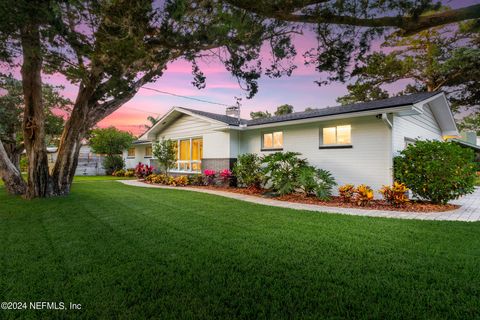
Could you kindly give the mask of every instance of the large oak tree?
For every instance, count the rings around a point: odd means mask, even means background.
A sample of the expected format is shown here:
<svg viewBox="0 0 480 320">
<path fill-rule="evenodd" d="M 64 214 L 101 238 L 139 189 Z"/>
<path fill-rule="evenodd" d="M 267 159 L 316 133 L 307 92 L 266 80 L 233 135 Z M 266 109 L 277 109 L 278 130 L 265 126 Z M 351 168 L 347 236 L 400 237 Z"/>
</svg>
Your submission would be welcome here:
<svg viewBox="0 0 480 320">
<path fill-rule="evenodd" d="M 145 83 L 154 81 L 166 71 L 168 63 L 178 59 L 185 59 L 192 62 L 193 83 L 199 88 L 205 87 L 205 77 L 196 62 L 206 55 L 219 59 L 230 73 L 242 82 L 250 98 L 258 91 L 257 80 L 262 72 L 273 77 L 291 74 L 294 67 L 289 61 L 296 53 L 290 41 L 291 34 L 301 31 L 302 24 L 312 26 L 318 36 L 318 45 L 306 54 L 307 61 L 316 64 L 318 70 L 333 73 L 332 79 L 342 80 L 349 64 L 355 55 L 366 54 L 370 40 L 389 29 L 412 33 L 437 25 L 480 17 L 480 5 L 426 16 L 421 13 L 436 6 L 429 1 L 404 0 L 400 1 L 321 1 L 213 0 L 197 1 L 175 0 L 153 2 L 144 0 L 86 1 L 77 0 L 47 1 L 8 0 L 0 2 L 0 58 L 13 66 L 20 61 L 24 98 L 23 132 L 29 165 L 27 184 L 15 190 L 29 198 L 68 194 L 77 163 L 81 141 L 89 129 L 131 99 Z M 48 171 L 45 142 L 45 115 L 41 92 L 42 84 L 42 73 L 61 73 L 79 88 L 70 117 L 65 126 L 60 143 L 58 157 L 52 172 Z M 23 180 L 3 151 L 3 146 L 0 142 L 0 170 L 7 183 L 22 186 Z M 269 43 L 271 58 L 267 65 L 261 63 L 260 51 L 264 43 Z"/>
</svg>

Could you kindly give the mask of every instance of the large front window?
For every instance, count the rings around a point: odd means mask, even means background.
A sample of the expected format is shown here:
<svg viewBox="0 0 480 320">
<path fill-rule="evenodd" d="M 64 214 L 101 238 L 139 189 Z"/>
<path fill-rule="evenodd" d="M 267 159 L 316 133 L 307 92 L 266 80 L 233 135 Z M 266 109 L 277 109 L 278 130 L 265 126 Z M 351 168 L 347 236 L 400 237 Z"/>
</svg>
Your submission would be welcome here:
<svg viewBox="0 0 480 320">
<path fill-rule="evenodd" d="M 191 138 L 187 139 L 181 139 L 177 140 L 177 171 L 196 172 L 201 172 L 201 161 L 203 154 L 203 140 L 200 138 Z"/>
</svg>

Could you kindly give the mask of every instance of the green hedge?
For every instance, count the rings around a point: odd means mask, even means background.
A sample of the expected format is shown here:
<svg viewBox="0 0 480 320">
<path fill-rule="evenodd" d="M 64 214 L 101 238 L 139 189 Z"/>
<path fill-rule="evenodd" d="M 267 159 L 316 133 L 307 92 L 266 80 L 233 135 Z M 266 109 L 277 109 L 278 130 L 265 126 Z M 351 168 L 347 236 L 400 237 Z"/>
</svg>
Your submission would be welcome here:
<svg viewBox="0 0 480 320">
<path fill-rule="evenodd" d="M 471 149 L 463 148 L 451 142 L 431 141 L 418 141 L 414 144 L 410 145 L 399 154 L 401 155 L 394 159 L 394 165 L 395 179 L 406 184 L 412 191 L 417 196 L 435 203 L 445 203 L 466 194 L 472 193 L 474 190 L 476 175 L 476 170 L 474 160 L 474 153 Z"/>
</svg>

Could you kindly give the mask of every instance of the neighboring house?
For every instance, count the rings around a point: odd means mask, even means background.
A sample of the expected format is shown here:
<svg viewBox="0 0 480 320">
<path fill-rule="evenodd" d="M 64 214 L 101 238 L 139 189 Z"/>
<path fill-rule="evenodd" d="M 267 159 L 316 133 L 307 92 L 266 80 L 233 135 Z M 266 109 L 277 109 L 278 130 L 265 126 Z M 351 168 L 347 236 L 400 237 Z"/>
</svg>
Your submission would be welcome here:
<svg viewBox="0 0 480 320">
<path fill-rule="evenodd" d="M 78 164 L 75 173 L 76 176 L 85 175 L 105 175 L 105 170 L 103 167 L 103 156 L 98 154 L 93 153 L 90 147 L 87 142 L 83 142 L 79 152 Z M 47 147 L 48 157 L 48 161 L 50 170 L 52 170 L 57 158 L 57 147 Z"/>
<path fill-rule="evenodd" d="M 152 154 L 152 141 L 171 139 L 177 141 L 178 149 L 177 165 L 172 172 L 185 174 L 199 173 L 206 169 L 220 170 L 226 168 L 231 168 L 238 155 L 246 153 L 267 154 L 278 151 L 291 151 L 298 152 L 314 166 L 329 170 L 340 185 L 345 183 L 366 184 L 377 190 L 383 185 L 392 183 L 393 157 L 408 144 L 418 139 L 429 139 L 442 140 L 459 134 L 447 101 L 444 94 L 440 92 L 422 93 L 370 102 L 327 108 L 260 119 L 246 120 L 233 116 L 230 107 L 225 115 L 178 107 L 171 109 L 151 128 L 136 141 L 133 147 L 124 153 L 127 169 L 141 162 L 157 166 Z"/>
<path fill-rule="evenodd" d="M 467 148 L 472 149 L 475 153 L 475 160 L 477 163 L 477 167 L 480 168 L 480 146 L 478 143 L 479 140 L 477 136 L 475 131 L 465 131 L 461 132 L 461 137 L 457 138 L 452 138 L 451 141 L 456 143 L 465 148 Z"/>
</svg>

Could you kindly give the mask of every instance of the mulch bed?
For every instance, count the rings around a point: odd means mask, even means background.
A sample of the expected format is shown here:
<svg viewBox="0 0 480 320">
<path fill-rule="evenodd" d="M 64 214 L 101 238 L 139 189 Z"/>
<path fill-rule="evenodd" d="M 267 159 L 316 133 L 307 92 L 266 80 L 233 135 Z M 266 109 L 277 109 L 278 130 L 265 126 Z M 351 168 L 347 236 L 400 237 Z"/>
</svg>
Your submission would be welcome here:
<svg viewBox="0 0 480 320">
<path fill-rule="evenodd" d="M 401 207 L 395 207 L 382 200 L 372 200 L 368 206 L 360 206 L 353 203 L 344 203 L 340 197 L 334 197 L 329 201 L 322 201 L 313 196 L 306 196 L 302 194 L 293 194 L 274 197 L 270 196 L 266 196 L 266 190 L 262 189 L 254 189 L 233 187 L 217 186 L 187 186 L 181 188 L 198 188 L 223 191 L 254 196 L 288 202 L 300 203 L 334 207 L 351 208 L 360 209 L 398 211 L 407 212 L 422 212 L 426 213 L 431 212 L 442 212 L 454 210 L 461 206 L 450 204 L 443 205 L 441 204 L 434 204 L 424 201 L 412 201 Z"/>
</svg>

